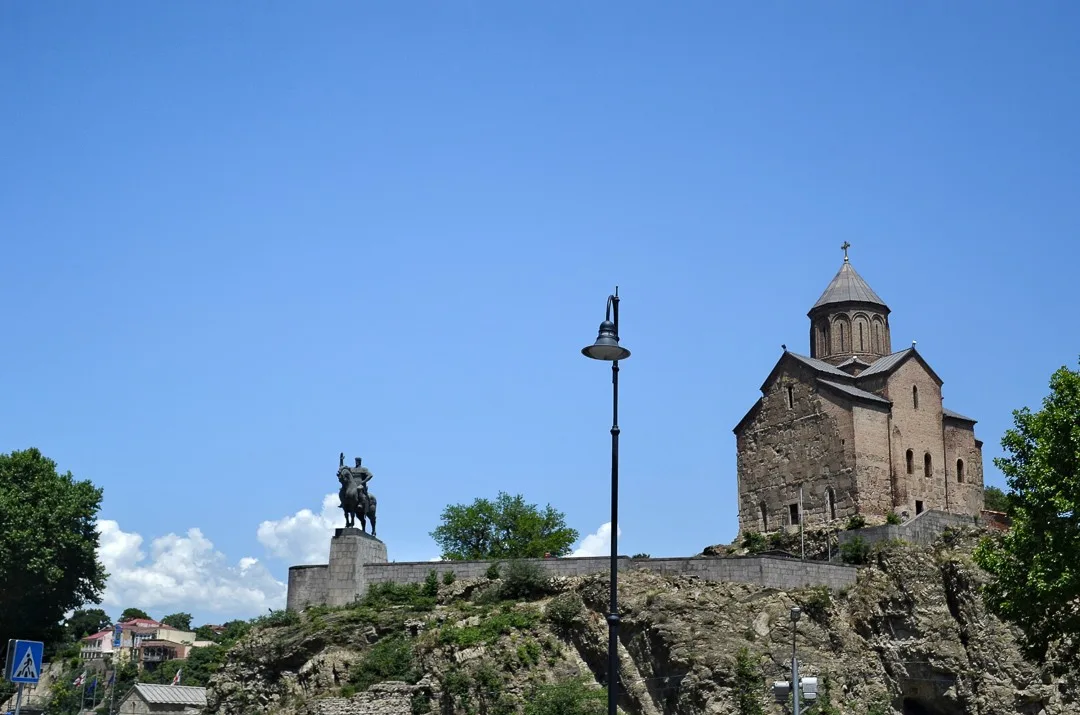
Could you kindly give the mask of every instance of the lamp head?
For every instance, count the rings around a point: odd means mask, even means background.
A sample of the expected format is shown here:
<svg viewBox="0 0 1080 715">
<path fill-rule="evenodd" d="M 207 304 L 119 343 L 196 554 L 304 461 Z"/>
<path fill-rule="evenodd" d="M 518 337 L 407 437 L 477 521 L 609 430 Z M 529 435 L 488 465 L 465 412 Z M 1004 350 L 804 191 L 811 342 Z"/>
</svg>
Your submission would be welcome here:
<svg viewBox="0 0 1080 715">
<path fill-rule="evenodd" d="M 801 609 L 798 607 L 793 607 L 790 612 L 791 619 L 793 622 L 797 622 L 801 615 Z"/>
<path fill-rule="evenodd" d="M 630 351 L 619 344 L 619 339 L 615 331 L 615 324 L 608 320 L 604 320 L 600 325 L 597 339 L 595 343 L 582 349 L 582 354 L 593 359 L 608 361 L 616 361 L 630 357 Z"/>
</svg>

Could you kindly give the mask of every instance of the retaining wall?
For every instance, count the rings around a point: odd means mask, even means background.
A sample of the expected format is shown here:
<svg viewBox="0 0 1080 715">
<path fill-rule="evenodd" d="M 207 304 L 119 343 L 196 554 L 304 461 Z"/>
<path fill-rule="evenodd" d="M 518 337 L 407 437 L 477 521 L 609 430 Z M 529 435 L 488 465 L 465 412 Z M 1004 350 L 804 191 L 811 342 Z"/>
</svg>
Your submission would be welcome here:
<svg viewBox="0 0 1080 715">
<path fill-rule="evenodd" d="M 927 510 L 902 524 L 892 525 L 888 524 L 839 532 L 838 538 L 841 544 L 849 542 L 858 537 L 868 544 L 891 540 L 901 540 L 925 546 L 932 545 L 947 528 L 972 527 L 984 525 L 984 520 L 979 516 L 953 514 L 937 510 Z"/>
</svg>

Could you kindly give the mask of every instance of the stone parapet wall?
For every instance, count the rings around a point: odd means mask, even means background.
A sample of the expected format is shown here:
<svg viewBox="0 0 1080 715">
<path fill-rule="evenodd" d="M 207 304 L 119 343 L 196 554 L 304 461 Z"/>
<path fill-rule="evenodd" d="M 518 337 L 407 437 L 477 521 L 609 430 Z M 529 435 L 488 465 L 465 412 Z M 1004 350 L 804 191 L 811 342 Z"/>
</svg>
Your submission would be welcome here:
<svg viewBox="0 0 1080 715">
<path fill-rule="evenodd" d="M 306 565 L 290 567 L 288 574 L 287 609 L 292 610 L 301 610 L 307 606 L 327 603 L 328 593 L 329 565 Z"/>
<path fill-rule="evenodd" d="M 868 545 L 891 540 L 900 540 L 924 546 L 932 545 L 947 528 L 974 527 L 987 525 L 982 517 L 949 513 L 937 510 L 928 510 L 900 525 L 884 525 L 844 531 L 837 534 L 841 545 L 859 537 Z"/>
</svg>

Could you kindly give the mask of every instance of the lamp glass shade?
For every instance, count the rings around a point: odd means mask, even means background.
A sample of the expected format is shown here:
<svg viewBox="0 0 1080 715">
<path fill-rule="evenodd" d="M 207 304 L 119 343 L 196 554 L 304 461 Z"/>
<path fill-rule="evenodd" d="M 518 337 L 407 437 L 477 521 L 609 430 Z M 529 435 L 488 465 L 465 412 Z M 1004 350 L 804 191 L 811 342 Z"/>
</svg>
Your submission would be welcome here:
<svg viewBox="0 0 1080 715">
<path fill-rule="evenodd" d="M 587 357 L 594 359 L 608 361 L 615 361 L 625 359 L 630 356 L 630 351 L 620 345 L 614 329 L 614 324 L 606 320 L 600 324 L 598 337 L 595 343 L 582 349 L 582 353 Z"/>
</svg>

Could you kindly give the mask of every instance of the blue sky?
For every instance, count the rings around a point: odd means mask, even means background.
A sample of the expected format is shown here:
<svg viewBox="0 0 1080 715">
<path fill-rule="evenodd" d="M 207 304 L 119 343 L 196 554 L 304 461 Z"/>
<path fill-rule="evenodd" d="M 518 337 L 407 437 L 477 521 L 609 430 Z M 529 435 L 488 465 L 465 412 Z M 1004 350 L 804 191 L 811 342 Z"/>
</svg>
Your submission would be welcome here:
<svg viewBox="0 0 1080 715">
<path fill-rule="evenodd" d="M 1004 483 L 991 463 L 1014 408 L 1039 403 L 1052 370 L 1077 360 L 1075 295 L 1080 169 L 1075 3 L 654 3 L 53 2 L 5 3 L 0 10 L 0 89 L 5 110 L 0 185 L 6 345 L 1 357 L 0 451 L 37 446 L 63 467 L 104 487 L 113 583 L 109 609 L 144 604 L 156 615 L 183 608 L 205 619 L 260 613 L 300 550 L 290 535 L 318 533 L 340 450 L 370 466 L 391 559 L 422 561 L 439 553 L 428 535 L 444 506 L 506 491 L 561 508 L 583 537 L 608 521 L 610 372 L 578 352 L 595 337 L 608 292 L 620 285 L 623 341 L 634 353 L 622 368 L 622 551 L 685 556 L 736 536 L 734 426 L 756 397 L 783 344 L 807 353 L 807 311 L 839 267 L 847 239 L 853 264 L 890 306 L 894 348 L 913 340 L 943 379 L 947 405 L 978 419 L 989 483 Z"/>
</svg>

